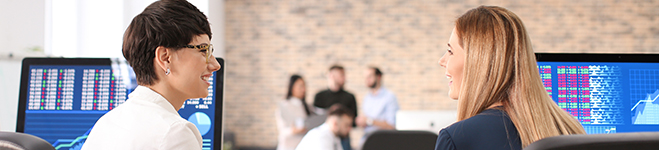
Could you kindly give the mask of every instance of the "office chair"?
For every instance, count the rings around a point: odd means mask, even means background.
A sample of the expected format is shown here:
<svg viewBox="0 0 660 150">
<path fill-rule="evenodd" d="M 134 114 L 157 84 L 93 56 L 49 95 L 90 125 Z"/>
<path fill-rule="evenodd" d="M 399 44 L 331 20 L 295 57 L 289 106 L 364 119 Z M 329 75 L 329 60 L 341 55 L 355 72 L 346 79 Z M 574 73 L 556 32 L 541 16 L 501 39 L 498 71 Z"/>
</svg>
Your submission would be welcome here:
<svg viewBox="0 0 660 150">
<path fill-rule="evenodd" d="M 0 131 L 0 149 L 6 149 L 29 150 L 55 150 L 55 148 L 48 142 L 38 137 L 31 135 L 22 133 L 12 132 L 8 132 Z"/>
<path fill-rule="evenodd" d="M 413 150 L 417 150 L 434 149 L 436 140 L 438 136 L 432 132 L 424 131 L 407 131 L 385 130 L 379 130 L 369 135 L 363 145 L 362 150 L 406 150 L 408 149 Z"/>
<path fill-rule="evenodd" d="M 633 150 L 644 150 L 649 149 L 658 150 L 659 146 L 659 136 L 658 132 L 636 132 L 634 133 L 599 134 L 583 135 L 564 135 L 545 138 L 535 142 L 523 149 L 525 150 Z"/>
</svg>

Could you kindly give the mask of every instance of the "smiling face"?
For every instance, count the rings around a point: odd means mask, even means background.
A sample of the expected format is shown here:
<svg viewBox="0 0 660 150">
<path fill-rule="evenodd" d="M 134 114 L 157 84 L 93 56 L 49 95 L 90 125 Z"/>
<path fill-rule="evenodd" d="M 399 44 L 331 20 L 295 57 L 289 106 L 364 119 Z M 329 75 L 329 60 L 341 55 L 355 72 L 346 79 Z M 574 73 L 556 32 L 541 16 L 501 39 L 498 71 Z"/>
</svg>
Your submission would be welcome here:
<svg viewBox="0 0 660 150">
<path fill-rule="evenodd" d="M 183 48 L 175 52 L 171 59 L 171 74 L 169 79 L 172 87 L 182 96 L 186 98 L 201 98 L 209 96 L 207 88 L 211 85 L 208 80 L 211 76 L 213 72 L 218 70 L 222 67 L 212 55 L 206 63 L 207 58 L 206 49 L 187 48 Z M 203 34 L 194 37 L 192 41 L 187 45 L 206 45 L 210 44 L 210 40 L 207 34 Z"/>
<path fill-rule="evenodd" d="M 452 32 L 449 40 L 447 52 L 445 53 L 439 61 L 439 64 L 443 67 L 447 69 L 445 74 L 449 80 L 449 97 L 456 100 L 459 98 L 463 75 L 463 71 L 464 61 L 466 57 L 463 49 L 459 43 L 459 38 L 456 33 L 455 27 Z"/>
</svg>

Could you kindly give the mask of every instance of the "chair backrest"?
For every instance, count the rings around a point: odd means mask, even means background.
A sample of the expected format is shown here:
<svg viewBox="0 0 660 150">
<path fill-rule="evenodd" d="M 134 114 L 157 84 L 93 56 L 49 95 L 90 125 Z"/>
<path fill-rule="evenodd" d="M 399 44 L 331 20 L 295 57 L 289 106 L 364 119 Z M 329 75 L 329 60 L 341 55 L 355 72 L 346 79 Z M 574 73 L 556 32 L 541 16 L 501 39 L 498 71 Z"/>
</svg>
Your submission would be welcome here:
<svg viewBox="0 0 660 150">
<path fill-rule="evenodd" d="M 5 144 L 8 146 L 12 145 L 11 146 L 6 148 L 19 147 L 21 148 L 12 148 L 15 149 L 36 150 L 55 150 L 55 148 L 48 142 L 38 137 L 31 135 L 22 133 L 12 132 L 8 132 L 0 131 L 0 140 L 4 143 L 14 143 L 12 144 Z"/>
<path fill-rule="evenodd" d="M 659 147 L 659 136 L 658 132 L 635 132 L 633 133 L 600 134 L 580 135 L 564 135 L 545 138 L 535 142 L 523 149 L 526 150 L 628 150 L 633 149 L 637 150 L 646 149 L 652 149 L 657 150 Z"/>
<path fill-rule="evenodd" d="M 407 131 L 385 130 L 379 130 L 381 131 L 376 131 L 367 137 L 366 141 L 364 142 L 362 150 L 397 150 L 408 149 L 412 150 L 433 149 L 435 148 L 435 143 L 437 139 L 437 134 L 431 132 L 425 131 Z"/>
</svg>

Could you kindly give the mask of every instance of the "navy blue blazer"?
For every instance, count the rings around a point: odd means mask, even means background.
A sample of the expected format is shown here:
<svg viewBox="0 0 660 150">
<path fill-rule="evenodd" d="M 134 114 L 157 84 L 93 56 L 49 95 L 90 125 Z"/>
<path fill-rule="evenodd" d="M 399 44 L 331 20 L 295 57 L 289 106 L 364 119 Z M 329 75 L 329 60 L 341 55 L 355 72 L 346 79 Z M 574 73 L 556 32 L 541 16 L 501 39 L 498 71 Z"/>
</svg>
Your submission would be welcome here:
<svg viewBox="0 0 660 150">
<path fill-rule="evenodd" d="M 472 117 L 455 123 L 448 127 L 441 130 L 437 140 L 435 150 L 504 150 L 518 150 L 522 149 L 521 141 L 517 130 L 507 114 L 499 108 L 495 108 L 493 109 L 488 109 Z"/>
</svg>

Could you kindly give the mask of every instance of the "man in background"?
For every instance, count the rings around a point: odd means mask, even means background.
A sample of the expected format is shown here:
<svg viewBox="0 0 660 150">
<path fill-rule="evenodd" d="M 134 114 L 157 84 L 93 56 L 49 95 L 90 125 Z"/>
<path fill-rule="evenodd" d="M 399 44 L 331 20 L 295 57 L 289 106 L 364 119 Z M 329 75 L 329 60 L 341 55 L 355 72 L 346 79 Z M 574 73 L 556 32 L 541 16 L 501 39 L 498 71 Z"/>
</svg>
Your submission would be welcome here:
<svg viewBox="0 0 660 150">
<path fill-rule="evenodd" d="M 315 95 L 314 100 L 314 106 L 318 108 L 322 111 L 317 111 L 318 114 L 324 114 L 324 111 L 334 104 L 341 104 L 352 112 L 351 118 L 355 118 L 357 113 L 357 106 L 355 96 L 349 92 L 345 91 L 343 87 L 345 83 L 345 76 L 344 67 L 337 65 L 333 65 L 329 70 L 327 74 L 328 84 L 328 89 L 320 92 Z M 348 137 L 341 139 L 344 150 L 351 150 L 350 141 Z M 350 124 L 356 125 L 352 119 Z"/>
<path fill-rule="evenodd" d="M 364 137 L 368 137 L 372 133 L 378 130 L 391 130 L 395 129 L 395 120 L 396 112 L 400 109 L 397 100 L 396 95 L 382 85 L 382 78 L 383 74 L 378 67 L 369 67 L 365 72 L 365 80 L 366 85 L 369 89 L 363 100 L 362 107 L 363 114 L 356 118 L 356 124 L 360 127 L 364 127 L 364 136 L 361 140 L 361 144 L 365 139 Z"/>
<path fill-rule="evenodd" d="M 308 132 L 303 138 L 295 150 L 345 150 L 342 145 L 340 141 L 340 137 L 347 138 L 352 126 L 354 118 L 353 119 L 354 113 L 341 104 L 336 104 L 329 108 L 328 116 L 324 124 L 313 129 Z"/>
</svg>

